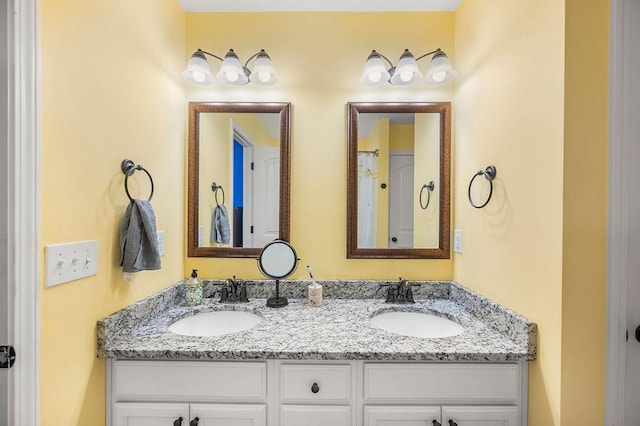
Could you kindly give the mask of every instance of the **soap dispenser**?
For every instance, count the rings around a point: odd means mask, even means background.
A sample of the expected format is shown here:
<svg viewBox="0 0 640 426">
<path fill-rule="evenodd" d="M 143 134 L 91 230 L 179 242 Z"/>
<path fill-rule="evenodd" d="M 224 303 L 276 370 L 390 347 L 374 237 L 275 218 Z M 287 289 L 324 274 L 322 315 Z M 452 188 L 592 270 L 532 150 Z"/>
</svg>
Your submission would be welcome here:
<svg viewBox="0 0 640 426">
<path fill-rule="evenodd" d="M 198 279 L 197 268 L 192 270 L 191 278 L 187 282 L 185 286 L 186 293 L 185 294 L 185 304 L 188 306 L 193 306 L 198 305 L 202 303 L 203 293 L 203 288 L 202 281 Z"/>
</svg>

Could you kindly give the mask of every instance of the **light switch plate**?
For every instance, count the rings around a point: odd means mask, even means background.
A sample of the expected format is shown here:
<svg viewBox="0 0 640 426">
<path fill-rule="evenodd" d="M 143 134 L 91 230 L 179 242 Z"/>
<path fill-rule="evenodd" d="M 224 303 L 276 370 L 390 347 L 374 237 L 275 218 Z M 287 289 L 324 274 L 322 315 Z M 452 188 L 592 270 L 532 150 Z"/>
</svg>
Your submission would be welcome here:
<svg viewBox="0 0 640 426">
<path fill-rule="evenodd" d="M 47 245 L 45 249 L 46 269 L 46 278 L 45 287 L 50 287 L 76 280 L 97 274 L 98 244 L 97 240 L 86 241 L 52 245 Z"/>
<path fill-rule="evenodd" d="M 463 234 L 462 230 L 454 230 L 454 252 L 462 254 L 463 250 Z"/>
</svg>

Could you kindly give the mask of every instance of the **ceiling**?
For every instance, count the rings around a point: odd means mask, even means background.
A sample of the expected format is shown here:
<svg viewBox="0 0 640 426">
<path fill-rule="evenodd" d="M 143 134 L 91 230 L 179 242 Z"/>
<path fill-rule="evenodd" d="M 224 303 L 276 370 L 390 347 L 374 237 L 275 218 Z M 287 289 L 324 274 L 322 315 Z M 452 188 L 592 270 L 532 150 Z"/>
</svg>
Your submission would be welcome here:
<svg viewBox="0 0 640 426">
<path fill-rule="evenodd" d="M 330 0 L 200 0 L 178 0 L 185 11 L 190 12 L 292 12 L 335 11 L 346 12 L 355 11 L 364 12 L 369 11 L 373 12 L 396 11 L 455 11 L 462 0 Z"/>
</svg>

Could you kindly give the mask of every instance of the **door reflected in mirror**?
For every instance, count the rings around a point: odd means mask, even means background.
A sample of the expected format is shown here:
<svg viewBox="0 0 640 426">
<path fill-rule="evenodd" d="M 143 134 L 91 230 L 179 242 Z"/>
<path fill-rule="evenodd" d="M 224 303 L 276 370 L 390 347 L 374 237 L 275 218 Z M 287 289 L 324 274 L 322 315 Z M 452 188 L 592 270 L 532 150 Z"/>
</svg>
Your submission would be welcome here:
<svg viewBox="0 0 640 426">
<path fill-rule="evenodd" d="M 448 258 L 449 208 L 449 145 L 450 107 L 448 103 L 428 104 L 419 103 L 387 104 L 374 103 L 358 104 L 350 103 L 349 108 L 349 174 L 348 197 L 348 256 L 354 258 L 385 257 L 406 258 L 419 257 Z"/>
<path fill-rule="evenodd" d="M 289 165 L 289 104 L 245 104 L 191 103 L 190 108 L 189 197 L 189 256 L 251 257 L 257 255 L 263 246 L 274 239 L 288 239 Z"/>
</svg>

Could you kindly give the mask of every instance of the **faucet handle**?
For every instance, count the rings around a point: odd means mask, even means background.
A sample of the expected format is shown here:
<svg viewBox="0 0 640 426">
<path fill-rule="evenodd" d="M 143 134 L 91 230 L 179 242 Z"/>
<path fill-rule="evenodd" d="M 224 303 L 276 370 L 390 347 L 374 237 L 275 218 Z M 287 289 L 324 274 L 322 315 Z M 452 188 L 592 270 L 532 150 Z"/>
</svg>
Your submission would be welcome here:
<svg viewBox="0 0 640 426">
<path fill-rule="evenodd" d="M 405 297 L 405 301 L 408 303 L 415 303 L 414 297 L 413 296 L 412 285 L 410 284 L 408 284 L 408 288 L 406 290 Z"/>
<path fill-rule="evenodd" d="M 221 289 L 220 292 L 220 298 L 219 302 L 223 303 L 228 301 L 229 297 L 229 292 L 228 288 L 226 284 L 223 284 Z"/>
<path fill-rule="evenodd" d="M 384 287 L 388 287 L 387 292 L 385 303 L 392 303 L 396 301 L 396 290 L 391 283 L 379 283 L 380 289 Z"/>
<path fill-rule="evenodd" d="M 239 299 L 238 299 L 240 303 L 245 303 L 249 302 L 249 300 L 247 294 L 247 283 L 243 281 L 241 281 L 239 285 L 240 289 Z"/>
</svg>

